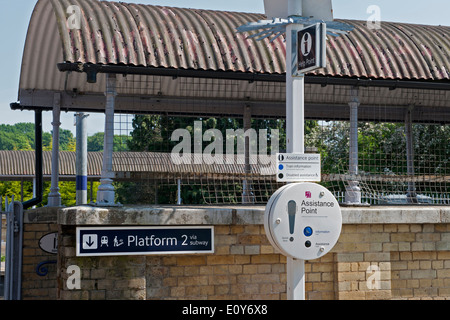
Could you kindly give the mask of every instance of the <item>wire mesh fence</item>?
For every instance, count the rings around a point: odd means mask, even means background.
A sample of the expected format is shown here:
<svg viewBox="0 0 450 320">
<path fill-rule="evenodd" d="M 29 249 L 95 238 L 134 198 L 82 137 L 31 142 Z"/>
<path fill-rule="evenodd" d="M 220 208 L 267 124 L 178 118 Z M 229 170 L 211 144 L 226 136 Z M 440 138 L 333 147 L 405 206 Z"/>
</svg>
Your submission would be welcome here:
<svg viewBox="0 0 450 320">
<path fill-rule="evenodd" d="M 200 79 L 173 79 L 174 83 L 170 90 L 187 98 L 174 101 L 164 93 L 166 80 L 155 77 L 126 78 L 121 83 L 119 91 L 134 92 L 133 104 L 138 104 L 141 112 L 128 115 L 116 115 L 115 150 L 123 151 L 123 155 L 115 159 L 114 169 L 128 178 L 116 182 L 118 201 L 125 204 L 174 204 L 265 204 L 273 193 L 282 185 L 275 180 L 276 169 L 273 154 L 286 149 L 285 117 L 283 108 L 284 84 L 272 83 L 245 83 L 233 80 L 219 81 Z M 333 192 L 341 203 L 346 203 L 351 192 L 359 192 L 361 202 L 373 205 L 394 204 L 450 204 L 450 122 L 449 93 L 444 91 L 365 87 L 355 88 L 340 86 L 306 85 L 305 139 L 308 150 L 322 155 L 322 184 Z M 259 96 L 262 104 L 270 100 L 279 109 L 264 113 L 259 108 L 259 102 L 241 103 L 241 115 L 236 115 L 236 96 Z M 147 97 L 155 95 L 170 101 L 170 107 L 166 112 L 150 110 Z M 351 130 L 351 102 L 356 103 L 357 119 L 357 131 Z M 226 108 L 227 95 L 229 99 L 230 108 Z M 355 134 L 356 139 L 352 143 L 351 132 Z"/>
</svg>

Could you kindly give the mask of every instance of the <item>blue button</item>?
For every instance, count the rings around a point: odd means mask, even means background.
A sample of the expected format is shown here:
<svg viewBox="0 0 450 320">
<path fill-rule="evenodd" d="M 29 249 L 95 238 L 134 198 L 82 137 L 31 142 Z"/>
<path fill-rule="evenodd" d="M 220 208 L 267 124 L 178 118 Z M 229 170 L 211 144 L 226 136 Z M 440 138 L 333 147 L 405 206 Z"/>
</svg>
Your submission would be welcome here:
<svg viewBox="0 0 450 320">
<path fill-rule="evenodd" d="M 279 170 L 283 170 L 284 168 L 284 167 L 281 163 L 279 166 Z"/>
<path fill-rule="evenodd" d="M 306 227 L 304 230 L 304 234 L 307 238 L 308 237 L 312 236 L 313 232 L 313 231 L 311 227 Z"/>
</svg>

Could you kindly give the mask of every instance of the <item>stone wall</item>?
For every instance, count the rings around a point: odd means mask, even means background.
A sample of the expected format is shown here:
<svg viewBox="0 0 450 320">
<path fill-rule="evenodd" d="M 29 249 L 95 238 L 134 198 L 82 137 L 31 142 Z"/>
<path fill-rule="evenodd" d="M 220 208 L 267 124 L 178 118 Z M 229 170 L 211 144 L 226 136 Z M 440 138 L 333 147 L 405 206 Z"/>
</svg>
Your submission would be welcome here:
<svg viewBox="0 0 450 320">
<path fill-rule="evenodd" d="M 58 299 L 84 299 L 88 300 L 105 299 L 274 299 L 286 299 L 286 258 L 274 250 L 266 238 L 263 225 L 264 208 L 259 207 L 227 208 L 202 207 L 198 208 L 172 207 L 168 208 L 123 208 L 105 209 L 86 207 L 60 209 L 58 220 L 60 235 L 60 243 L 58 261 Z M 383 207 L 379 208 L 343 208 L 343 231 L 338 243 L 331 253 L 321 259 L 306 262 L 306 290 L 308 299 L 450 299 L 450 208 Z M 209 255 L 165 256 L 75 257 L 75 231 L 77 226 L 143 226 L 215 225 L 215 253 Z M 66 271 L 71 264 L 81 268 L 81 290 L 70 290 L 66 287 L 69 275 Z"/>
<path fill-rule="evenodd" d="M 25 300 L 55 300 L 57 293 L 57 265 L 56 267 L 57 255 L 46 253 L 39 247 L 39 241 L 44 235 L 58 231 L 57 218 L 58 209 L 54 208 L 41 208 L 41 209 L 26 211 L 24 219 L 23 250 L 22 286 L 22 298 Z M 43 268 L 47 268 L 47 274 L 44 276 L 39 276 L 36 269 L 41 262 L 53 262 L 42 266 L 40 271 L 45 273 Z"/>
</svg>

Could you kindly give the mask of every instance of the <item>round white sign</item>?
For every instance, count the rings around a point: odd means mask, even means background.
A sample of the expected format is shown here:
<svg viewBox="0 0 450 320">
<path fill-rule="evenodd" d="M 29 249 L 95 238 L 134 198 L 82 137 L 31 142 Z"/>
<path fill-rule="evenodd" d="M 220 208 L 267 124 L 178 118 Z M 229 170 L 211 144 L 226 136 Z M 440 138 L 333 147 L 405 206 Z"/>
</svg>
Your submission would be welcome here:
<svg viewBox="0 0 450 320">
<path fill-rule="evenodd" d="M 342 217 L 340 207 L 335 197 L 325 188 L 317 184 L 311 183 L 298 183 L 294 184 L 289 184 L 276 191 L 269 201 L 265 213 L 265 227 L 266 233 L 272 245 L 277 248 L 285 255 L 292 258 L 306 260 L 312 260 L 320 258 L 328 253 L 335 245 L 339 239 L 342 227 Z"/>
<path fill-rule="evenodd" d="M 58 244 L 58 233 L 56 232 L 44 235 L 39 241 L 39 247 L 44 251 L 51 254 L 57 254 Z"/>
</svg>

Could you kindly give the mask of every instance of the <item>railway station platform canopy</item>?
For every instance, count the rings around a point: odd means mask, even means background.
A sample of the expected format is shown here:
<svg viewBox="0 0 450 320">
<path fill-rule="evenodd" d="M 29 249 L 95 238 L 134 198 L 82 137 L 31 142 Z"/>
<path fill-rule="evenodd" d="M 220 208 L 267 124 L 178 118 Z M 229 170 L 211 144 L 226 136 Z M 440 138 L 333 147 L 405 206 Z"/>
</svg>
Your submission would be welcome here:
<svg viewBox="0 0 450 320">
<path fill-rule="evenodd" d="M 253 119 L 282 119 L 286 117 L 286 45 L 284 35 L 272 42 L 268 39 L 258 41 L 250 37 L 253 33 L 237 33 L 237 27 L 268 18 L 261 14 L 191 9 L 94 0 L 38 0 L 30 22 L 24 50 L 17 103 L 10 104 L 13 110 L 53 111 L 53 141 L 58 141 L 60 111 L 105 113 L 106 118 L 102 178 L 105 192 L 111 189 L 115 175 L 112 170 L 114 113 L 187 117 L 244 118 L 245 131 Z M 447 129 L 450 122 L 450 27 L 387 22 L 381 22 L 381 28 L 374 28 L 365 21 L 337 20 L 353 26 L 354 30 L 344 36 L 327 38 L 327 67 L 305 75 L 305 119 L 323 123 L 353 120 L 351 127 L 358 127 L 358 121 L 404 124 L 407 147 L 398 158 L 403 161 L 395 179 L 389 166 L 377 165 L 378 175 L 373 181 L 401 181 L 410 195 L 415 188 L 414 183 L 422 182 L 427 189 L 430 181 L 438 180 L 440 193 L 448 195 L 448 147 L 441 148 L 439 158 L 432 163 L 425 163 L 426 171 L 414 168 L 413 124 L 440 126 Z M 368 182 L 368 177 L 357 173 L 357 153 L 350 162 L 353 171 L 346 169 L 333 180 Z M 53 144 L 51 200 L 58 190 L 58 145 Z M 357 150 L 357 130 L 351 132 L 349 152 Z M 250 185 L 245 178 L 239 178 L 246 186 Z M 379 161 L 386 159 L 381 153 Z M 329 178 L 337 172 L 329 172 Z M 398 160 L 390 166 L 397 166 Z"/>
<path fill-rule="evenodd" d="M 188 9 L 92 0 L 38 0 L 31 19 L 24 52 L 20 81 L 18 103 L 12 104 L 12 109 L 36 109 L 51 110 L 55 102 L 55 93 L 60 95 L 61 111 L 105 112 L 105 73 L 125 75 L 117 78 L 116 113 L 147 113 L 215 115 L 231 115 L 242 116 L 242 105 L 252 105 L 252 117 L 285 117 L 285 44 L 282 36 L 273 42 L 248 39 L 249 34 L 236 33 L 236 28 L 249 22 L 265 19 L 261 14 Z M 306 75 L 305 116 L 309 119 L 349 119 L 348 103 L 351 98 L 348 87 L 360 87 L 360 102 L 359 119 L 373 118 L 374 106 L 389 105 L 389 121 L 404 121 L 404 107 L 414 105 L 413 122 L 434 121 L 450 123 L 450 27 L 383 22 L 380 30 L 371 30 L 365 21 L 341 20 L 356 28 L 350 34 L 328 40 L 328 68 Z M 185 111 L 180 105 L 186 100 L 191 101 Z M 370 89 L 372 94 L 363 94 Z"/>
</svg>

